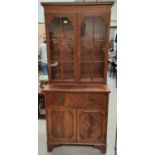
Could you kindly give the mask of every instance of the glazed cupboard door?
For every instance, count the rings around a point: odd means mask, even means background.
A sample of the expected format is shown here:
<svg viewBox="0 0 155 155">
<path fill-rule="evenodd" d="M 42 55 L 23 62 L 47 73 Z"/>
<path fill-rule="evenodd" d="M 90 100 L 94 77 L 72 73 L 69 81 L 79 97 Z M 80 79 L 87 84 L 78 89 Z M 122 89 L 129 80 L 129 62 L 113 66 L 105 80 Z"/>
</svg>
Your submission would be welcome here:
<svg viewBox="0 0 155 155">
<path fill-rule="evenodd" d="M 47 122 L 48 128 L 48 138 L 54 142 L 76 142 L 76 109 L 68 108 L 53 108 L 55 107 L 47 109 L 48 111 L 47 118 L 48 124 Z"/>
<path fill-rule="evenodd" d="M 76 62 L 76 58 L 75 60 L 76 54 L 76 36 L 75 34 L 76 30 L 75 26 L 76 16 L 73 14 L 47 14 L 46 17 L 46 30 L 47 42 L 48 48 L 47 46 L 49 60 L 48 61 L 49 77 L 49 81 L 54 81 L 52 82 L 61 81 L 75 81 L 76 71 L 76 66 L 75 68 Z"/>
<path fill-rule="evenodd" d="M 90 144 L 94 142 L 100 144 L 106 143 L 106 121 L 105 117 L 106 117 L 104 109 L 78 109 L 77 112 L 77 141 L 80 143 L 90 143 Z"/>
<path fill-rule="evenodd" d="M 105 62 L 107 54 L 107 45 L 106 38 L 108 34 L 107 33 L 107 25 L 105 16 L 102 14 L 82 14 L 77 18 L 79 19 L 80 27 L 80 37 L 79 41 L 80 47 L 80 56 L 79 60 L 80 66 L 80 81 L 83 82 L 101 82 L 106 81 L 106 76 L 105 72 L 106 68 L 106 62 Z"/>
</svg>

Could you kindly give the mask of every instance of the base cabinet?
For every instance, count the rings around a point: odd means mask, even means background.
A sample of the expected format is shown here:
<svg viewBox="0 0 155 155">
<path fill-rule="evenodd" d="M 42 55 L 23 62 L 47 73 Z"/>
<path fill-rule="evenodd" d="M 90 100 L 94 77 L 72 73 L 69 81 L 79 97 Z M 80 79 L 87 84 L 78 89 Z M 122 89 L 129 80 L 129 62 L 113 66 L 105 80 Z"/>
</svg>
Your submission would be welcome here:
<svg viewBox="0 0 155 155">
<path fill-rule="evenodd" d="M 62 144 L 68 144 L 91 145 L 100 149 L 105 152 L 106 150 L 106 144 L 107 122 L 108 99 L 109 94 L 107 93 L 93 93 L 89 94 L 87 93 L 83 94 L 79 93 L 60 93 L 56 92 L 58 93 L 45 93 L 46 100 L 47 122 L 47 131 L 48 147 L 48 151 L 52 151 L 53 148 Z"/>
</svg>

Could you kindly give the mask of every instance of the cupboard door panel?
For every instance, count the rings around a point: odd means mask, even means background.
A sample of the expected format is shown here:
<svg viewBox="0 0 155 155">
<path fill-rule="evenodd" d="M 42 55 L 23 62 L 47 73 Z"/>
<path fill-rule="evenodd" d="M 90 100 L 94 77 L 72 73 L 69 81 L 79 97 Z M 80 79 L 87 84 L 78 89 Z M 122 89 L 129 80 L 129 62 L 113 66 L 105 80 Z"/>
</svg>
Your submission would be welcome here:
<svg viewBox="0 0 155 155">
<path fill-rule="evenodd" d="M 105 62 L 104 64 L 106 57 L 106 31 L 107 33 L 105 19 L 103 18 L 103 14 L 81 14 L 79 15 L 80 23 L 80 42 L 79 40 L 80 48 L 80 53 L 79 62 L 80 62 L 79 66 L 80 70 L 80 81 L 83 82 L 103 82 L 105 78 L 106 74 L 105 76 L 104 71 L 106 67 Z"/>
<path fill-rule="evenodd" d="M 76 110 L 71 108 L 49 108 L 48 111 L 48 116 L 47 114 L 48 122 L 48 136 L 50 140 L 57 142 L 61 141 L 68 142 L 75 142 L 76 140 Z"/>
<path fill-rule="evenodd" d="M 78 109 L 77 112 L 77 141 L 81 143 L 94 143 L 92 142 L 100 143 L 102 144 L 106 142 L 106 120 L 105 109 L 92 109 L 94 110 L 88 109 Z"/>
</svg>

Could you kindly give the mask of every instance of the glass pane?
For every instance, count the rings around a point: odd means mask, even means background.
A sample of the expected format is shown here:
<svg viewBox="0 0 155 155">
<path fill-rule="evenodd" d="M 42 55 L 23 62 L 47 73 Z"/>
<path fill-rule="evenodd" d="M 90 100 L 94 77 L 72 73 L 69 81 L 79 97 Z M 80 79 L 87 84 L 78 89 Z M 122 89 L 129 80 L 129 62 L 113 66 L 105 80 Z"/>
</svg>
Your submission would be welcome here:
<svg viewBox="0 0 155 155">
<path fill-rule="evenodd" d="M 52 39 L 57 39 L 61 38 L 60 24 L 60 19 L 62 18 L 58 17 L 54 17 L 56 18 L 52 18 L 54 19 L 52 20 L 50 25 L 49 26 L 49 38 Z"/>
<path fill-rule="evenodd" d="M 53 80 L 57 80 L 61 79 L 61 67 L 60 63 L 56 62 L 52 64 L 54 65 L 51 67 L 51 79 Z"/>
<path fill-rule="evenodd" d="M 92 63 L 90 62 L 81 62 L 81 79 L 90 81 L 91 80 L 92 70 Z"/>
<path fill-rule="evenodd" d="M 91 61 L 92 60 L 92 56 L 93 42 L 91 41 L 85 41 L 81 42 L 81 61 Z"/>
<path fill-rule="evenodd" d="M 93 17 L 90 17 L 86 18 L 81 26 L 81 40 L 93 40 Z"/>
<path fill-rule="evenodd" d="M 68 18 L 64 17 L 61 19 L 62 30 L 63 32 L 63 39 L 73 40 L 74 31 L 73 30 L 74 28 L 71 22 Z"/>
<path fill-rule="evenodd" d="M 53 64 L 54 61 L 58 61 L 60 58 L 60 41 L 56 40 L 52 40 L 51 42 L 50 40 L 50 45 L 51 57 L 51 61 Z"/>
<path fill-rule="evenodd" d="M 81 52 L 80 57 L 81 65 L 80 63 L 81 69 L 80 67 L 81 73 L 81 79 L 82 81 L 86 80 L 88 81 L 102 80 L 104 77 L 104 70 L 105 52 L 105 33 L 106 28 L 103 20 L 102 17 L 86 17 L 81 26 Z"/>
<path fill-rule="evenodd" d="M 103 19 L 99 17 L 95 17 L 94 20 L 94 39 L 97 40 L 105 40 L 105 25 Z"/>
<path fill-rule="evenodd" d="M 74 71 L 75 66 L 73 62 L 68 62 L 74 60 L 74 37 L 74 28 L 70 20 L 66 17 L 55 17 L 51 22 L 49 28 L 50 45 L 50 49 L 51 53 L 50 52 L 51 60 L 51 79 L 54 80 L 69 80 L 74 78 Z M 67 62 L 64 61 L 69 61 Z"/>
<path fill-rule="evenodd" d="M 74 45 L 73 41 L 69 40 L 63 40 L 62 43 L 62 48 L 63 60 L 73 60 L 74 58 Z"/>
<path fill-rule="evenodd" d="M 63 79 L 74 79 L 74 63 L 66 62 L 64 62 L 63 65 Z"/>
<path fill-rule="evenodd" d="M 105 59 L 105 42 L 103 41 L 94 41 L 94 45 L 93 58 L 94 61 L 104 61 Z"/>
<path fill-rule="evenodd" d="M 93 78 L 104 78 L 104 62 L 93 62 Z"/>
<path fill-rule="evenodd" d="M 73 41 L 74 33 L 74 28 L 71 22 L 68 18 L 63 17 L 61 20 L 62 30 L 62 52 L 63 60 L 73 60 L 74 58 L 74 39 Z"/>
</svg>

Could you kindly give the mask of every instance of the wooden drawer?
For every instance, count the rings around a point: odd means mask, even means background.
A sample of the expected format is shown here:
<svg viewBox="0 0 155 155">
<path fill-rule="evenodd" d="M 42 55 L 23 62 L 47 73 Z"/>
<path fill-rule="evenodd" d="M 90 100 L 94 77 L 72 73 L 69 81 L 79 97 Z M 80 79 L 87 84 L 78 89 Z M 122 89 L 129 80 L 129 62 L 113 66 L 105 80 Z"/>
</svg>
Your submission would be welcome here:
<svg viewBox="0 0 155 155">
<path fill-rule="evenodd" d="M 104 94 L 80 94 L 79 101 L 77 103 L 77 107 L 85 108 L 89 108 L 102 107 L 106 107 L 107 101 L 107 96 Z"/>
<path fill-rule="evenodd" d="M 104 94 L 87 94 L 71 93 L 50 93 L 48 94 L 47 95 L 47 105 L 58 106 L 64 106 L 84 108 L 86 107 L 90 108 L 97 107 L 106 107 L 107 101 L 107 96 Z"/>
<path fill-rule="evenodd" d="M 76 100 L 74 98 L 77 96 L 75 95 L 64 93 L 50 93 L 46 96 L 47 98 L 46 103 L 48 104 L 46 105 L 59 106 L 63 106 L 76 107 Z"/>
</svg>

